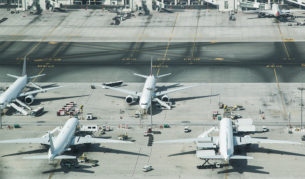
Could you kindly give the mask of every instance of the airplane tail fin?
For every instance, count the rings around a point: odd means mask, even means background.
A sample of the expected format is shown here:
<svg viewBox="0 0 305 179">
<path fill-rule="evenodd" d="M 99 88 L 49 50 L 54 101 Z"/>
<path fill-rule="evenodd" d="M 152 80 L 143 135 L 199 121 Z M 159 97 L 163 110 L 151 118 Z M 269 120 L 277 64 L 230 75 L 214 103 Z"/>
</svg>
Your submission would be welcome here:
<svg viewBox="0 0 305 179">
<path fill-rule="evenodd" d="M 22 158 L 24 159 L 32 159 L 36 160 L 43 159 L 49 159 L 49 156 L 47 155 L 38 155 L 34 156 L 30 156 Z M 76 159 L 76 156 L 62 155 L 58 155 L 60 156 L 57 156 L 53 159 Z"/>
<path fill-rule="evenodd" d="M 153 73 L 152 67 L 153 69 L 152 64 L 152 56 L 151 58 L 151 62 L 150 71 L 150 75 L 154 74 Z"/>
<path fill-rule="evenodd" d="M 160 78 L 171 75 L 171 73 L 167 73 L 169 74 L 165 74 L 157 76 L 157 78 Z"/>
<path fill-rule="evenodd" d="M 7 76 L 18 79 L 20 77 L 15 75 L 10 74 L 7 74 Z"/>
<path fill-rule="evenodd" d="M 52 153 L 54 153 L 54 146 L 52 136 L 50 132 L 48 132 L 49 139 L 50 145 L 51 154 Z"/>
<path fill-rule="evenodd" d="M 24 59 L 22 72 L 22 76 L 26 75 L 26 57 L 25 55 Z"/>
</svg>

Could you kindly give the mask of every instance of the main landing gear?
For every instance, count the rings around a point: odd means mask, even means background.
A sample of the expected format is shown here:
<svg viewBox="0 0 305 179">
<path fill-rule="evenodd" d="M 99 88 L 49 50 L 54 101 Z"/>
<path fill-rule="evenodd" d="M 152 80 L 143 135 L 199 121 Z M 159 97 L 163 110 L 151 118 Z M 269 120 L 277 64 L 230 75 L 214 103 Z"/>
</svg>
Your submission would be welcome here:
<svg viewBox="0 0 305 179">
<path fill-rule="evenodd" d="M 204 163 L 202 165 L 198 165 L 197 168 L 199 169 L 203 169 L 218 168 L 222 168 L 223 166 L 221 163 L 217 162 L 216 162 L 213 164 L 212 165 L 209 161 L 209 159 L 204 159 Z"/>
</svg>

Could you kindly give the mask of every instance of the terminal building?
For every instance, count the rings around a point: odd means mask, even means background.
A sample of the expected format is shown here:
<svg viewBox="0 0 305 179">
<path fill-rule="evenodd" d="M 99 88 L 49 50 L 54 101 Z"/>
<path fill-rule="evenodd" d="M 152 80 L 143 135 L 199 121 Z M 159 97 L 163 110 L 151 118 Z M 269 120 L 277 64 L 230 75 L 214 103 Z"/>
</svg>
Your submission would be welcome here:
<svg viewBox="0 0 305 179">
<path fill-rule="evenodd" d="M 247 0 L 0 0 L 0 6 L 5 7 L 17 8 L 18 11 L 33 10 L 52 10 L 57 8 L 68 7 L 72 7 L 76 8 L 79 6 L 87 8 L 93 8 L 91 7 L 100 8 L 124 8 L 128 8 L 132 11 L 136 11 L 144 6 L 151 10 L 159 10 L 162 8 L 194 8 L 198 9 L 211 8 L 218 8 L 222 12 L 233 11 L 237 11 L 243 8 L 252 9 L 271 9 L 271 0 L 260 1 L 256 0 L 251 1 Z M 276 3 L 283 4 L 288 4 L 293 5 L 304 8 L 305 6 L 305 0 L 281 0 Z"/>
</svg>

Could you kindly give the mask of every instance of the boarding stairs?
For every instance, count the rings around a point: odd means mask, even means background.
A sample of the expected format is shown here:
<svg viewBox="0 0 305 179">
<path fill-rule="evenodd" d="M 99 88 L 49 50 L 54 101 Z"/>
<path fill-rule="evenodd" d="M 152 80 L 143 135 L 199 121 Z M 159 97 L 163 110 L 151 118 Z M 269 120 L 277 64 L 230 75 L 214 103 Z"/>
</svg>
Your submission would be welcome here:
<svg viewBox="0 0 305 179">
<path fill-rule="evenodd" d="M 167 103 L 157 98 L 154 99 L 162 106 L 169 110 L 171 109 L 171 106 Z"/>
<path fill-rule="evenodd" d="M 13 102 L 9 104 L 11 105 L 10 106 L 12 107 L 17 111 L 24 115 L 28 115 L 31 114 L 32 110 L 29 106 L 17 99 Z"/>
</svg>

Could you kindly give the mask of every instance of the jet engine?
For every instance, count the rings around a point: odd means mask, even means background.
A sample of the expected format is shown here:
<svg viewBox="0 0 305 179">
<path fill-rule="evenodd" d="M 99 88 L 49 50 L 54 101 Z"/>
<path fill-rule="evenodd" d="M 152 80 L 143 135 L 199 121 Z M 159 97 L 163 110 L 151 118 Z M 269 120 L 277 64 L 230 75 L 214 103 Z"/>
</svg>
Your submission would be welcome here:
<svg viewBox="0 0 305 179">
<path fill-rule="evenodd" d="M 166 95 L 163 95 L 161 98 L 161 100 L 165 102 L 169 102 L 170 98 Z"/>
<path fill-rule="evenodd" d="M 133 97 L 129 95 L 125 98 L 126 103 L 131 104 L 137 101 L 136 100 L 134 97 Z"/>
<path fill-rule="evenodd" d="M 27 105 L 28 103 L 28 105 L 33 103 L 35 98 L 34 97 L 33 95 L 29 95 L 25 97 L 24 100 Z"/>
</svg>

